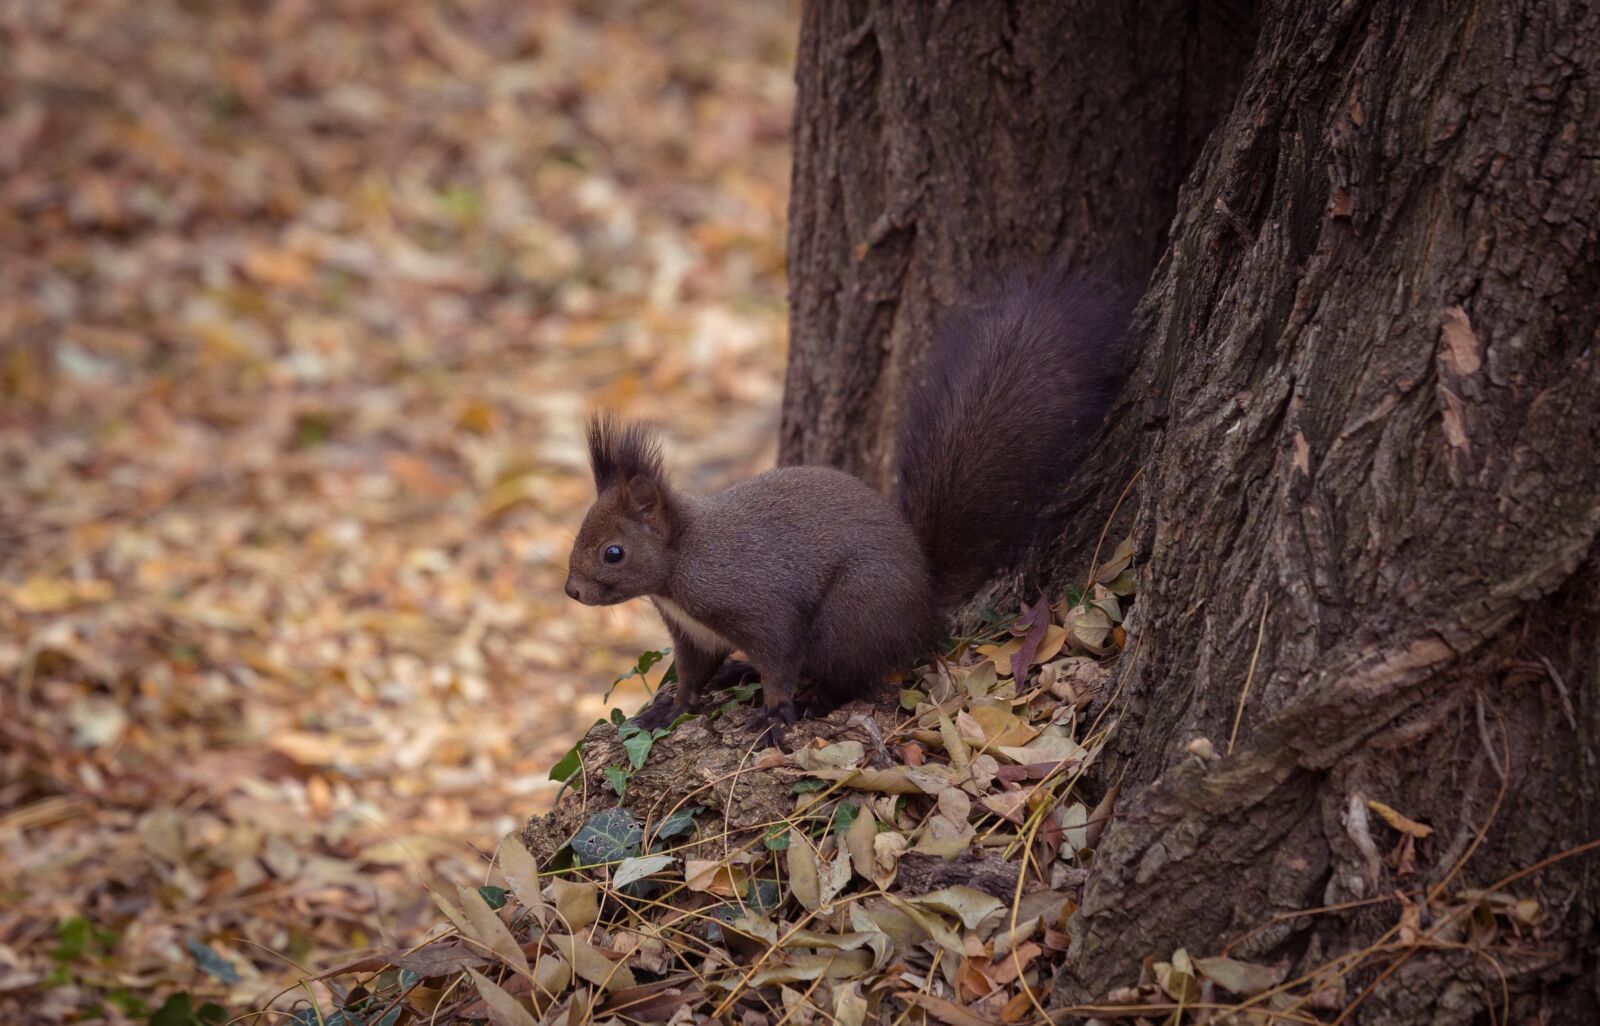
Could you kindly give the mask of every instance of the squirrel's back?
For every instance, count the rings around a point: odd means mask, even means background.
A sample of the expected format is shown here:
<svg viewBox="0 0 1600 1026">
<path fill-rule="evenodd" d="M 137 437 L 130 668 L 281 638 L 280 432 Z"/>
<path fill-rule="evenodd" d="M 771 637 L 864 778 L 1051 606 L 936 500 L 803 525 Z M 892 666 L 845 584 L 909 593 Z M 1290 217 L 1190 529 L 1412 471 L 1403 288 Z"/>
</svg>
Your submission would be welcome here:
<svg viewBox="0 0 1600 1026">
<path fill-rule="evenodd" d="M 795 654 L 818 689 L 841 698 L 853 697 L 887 673 L 915 658 L 936 639 L 937 628 L 926 559 L 920 542 L 892 502 L 855 477 L 825 466 L 781 467 L 696 501 L 694 517 L 677 541 L 679 570 L 673 579 L 673 592 L 693 614 L 716 626 L 737 647 L 760 646 L 760 635 L 775 624 L 793 624 L 804 636 L 770 640 L 779 648 L 798 645 Z"/>
<path fill-rule="evenodd" d="M 924 381 L 912 396 L 898 451 L 897 501 L 926 552 L 937 606 L 945 613 L 962 604 L 1034 536 L 1042 514 L 1053 504 L 1107 410 L 1126 371 L 1126 335 L 1132 304 L 1124 291 L 1100 279 L 1051 270 L 1011 282 L 991 296 L 948 319 L 934 337 Z"/>
</svg>

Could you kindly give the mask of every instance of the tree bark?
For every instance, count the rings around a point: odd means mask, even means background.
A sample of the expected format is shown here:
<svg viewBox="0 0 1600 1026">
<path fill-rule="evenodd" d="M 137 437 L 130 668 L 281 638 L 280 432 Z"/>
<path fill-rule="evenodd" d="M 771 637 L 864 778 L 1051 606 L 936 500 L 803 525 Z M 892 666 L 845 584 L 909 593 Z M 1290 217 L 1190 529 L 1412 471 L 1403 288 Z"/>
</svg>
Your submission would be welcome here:
<svg viewBox="0 0 1600 1026">
<path fill-rule="evenodd" d="M 883 482 L 907 384 L 917 376 L 932 325 L 943 311 L 998 274 L 1054 257 L 1071 266 L 1118 270 L 1141 283 L 1163 248 L 1178 186 L 1210 128 L 1226 110 L 1255 34 L 1252 2 L 1195 4 L 1181 0 L 1093 0 L 978 3 L 828 2 L 805 5 L 798 62 L 794 178 L 790 211 L 791 359 L 784 400 L 781 458 L 788 463 L 830 463 L 874 481 Z"/>
<path fill-rule="evenodd" d="M 995 271 L 1056 252 L 1074 265 L 1112 258 L 1136 273 L 1165 245 L 1139 312 L 1140 351 L 1099 456 L 1075 484 L 1075 525 L 1030 568 L 1053 587 L 1081 582 L 1083 554 L 1132 471 L 1140 588 L 1133 644 L 1122 660 L 1116 754 L 1103 768 L 1123 786 L 1072 930 L 1075 975 L 1057 997 L 1099 996 L 1179 946 L 1206 955 L 1253 929 L 1234 955 L 1306 970 L 1374 941 L 1401 916 L 1394 892 L 1485 886 L 1600 834 L 1600 235 L 1600 16 L 1591 4 L 1357 2 L 1277 3 L 1260 18 L 1206 5 L 808 5 L 802 39 L 791 234 L 792 354 L 784 412 L 783 455 L 883 479 L 906 383 L 940 312 Z M 1330 986 L 1330 999 L 1358 1006 L 1354 1022 L 1502 1022 L 1502 978 L 1515 1021 L 1595 1021 L 1598 861 L 1570 857 L 1516 883 L 1545 916 L 1514 953 L 1424 950 L 1381 981 L 1370 965 Z M 1400 836 L 1365 810 L 1373 798 L 1435 828 L 1415 845 L 1415 871 L 1385 856 Z M 1283 915 L 1352 902 L 1341 912 Z M 1191 754 L 1204 737 L 1219 757 Z"/>
</svg>

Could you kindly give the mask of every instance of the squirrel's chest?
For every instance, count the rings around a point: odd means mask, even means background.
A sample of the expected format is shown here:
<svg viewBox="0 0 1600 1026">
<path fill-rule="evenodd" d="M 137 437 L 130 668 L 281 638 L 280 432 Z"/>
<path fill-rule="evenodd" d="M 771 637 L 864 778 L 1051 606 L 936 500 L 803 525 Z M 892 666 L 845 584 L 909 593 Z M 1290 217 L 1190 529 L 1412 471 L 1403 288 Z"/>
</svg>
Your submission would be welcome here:
<svg viewBox="0 0 1600 1026">
<path fill-rule="evenodd" d="M 664 619 L 693 641 L 698 647 L 713 652 L 733 649 L 737 647 L 712 628 L 697 620 L 675 602 L 661 597 L 652 597 L 652 601 Z"/>
</svg>

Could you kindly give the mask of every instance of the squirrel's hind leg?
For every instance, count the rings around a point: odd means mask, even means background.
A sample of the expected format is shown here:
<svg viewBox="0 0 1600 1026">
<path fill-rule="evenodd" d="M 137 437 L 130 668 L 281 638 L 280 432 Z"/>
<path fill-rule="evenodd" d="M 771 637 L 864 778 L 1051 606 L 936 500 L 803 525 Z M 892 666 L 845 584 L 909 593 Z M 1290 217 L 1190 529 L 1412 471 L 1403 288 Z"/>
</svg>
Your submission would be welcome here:
<svg viewBox="0 0 1600 1026">
<path fill-rule="evenodd" d="M 793 658 L 779 658 L 769 661 L 752 652 L 756 667 L 761 673 L 764 709 L 748 723 L 748 729 L 761 732 L 756 744 L 758 748 L 781 746 L 784 736 L 784 727 L 793 724 L 799 717 L 795 702 L 798 673 Z"/>
</svg>

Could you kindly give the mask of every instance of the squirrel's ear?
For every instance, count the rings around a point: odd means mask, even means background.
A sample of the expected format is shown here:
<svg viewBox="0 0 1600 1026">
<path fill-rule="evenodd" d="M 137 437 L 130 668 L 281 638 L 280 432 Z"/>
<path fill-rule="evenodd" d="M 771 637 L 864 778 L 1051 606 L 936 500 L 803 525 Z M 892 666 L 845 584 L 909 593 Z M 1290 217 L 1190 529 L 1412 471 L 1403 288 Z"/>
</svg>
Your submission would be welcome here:
<svg viewBox="0 0 1600 1026">
<path fill-rule="evenodd" d="M 633 517 L 641 522 L 650 530 L 663 538 L 669 533 L 670 525 L 667 499 L 661 483 L 653 478 L 640 475 L 629 478 L 623 489 L 627 507 Z"/>
</svg>

